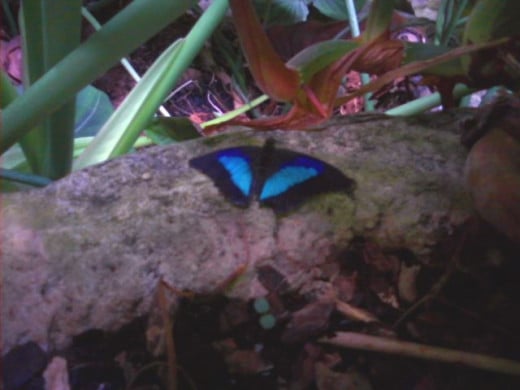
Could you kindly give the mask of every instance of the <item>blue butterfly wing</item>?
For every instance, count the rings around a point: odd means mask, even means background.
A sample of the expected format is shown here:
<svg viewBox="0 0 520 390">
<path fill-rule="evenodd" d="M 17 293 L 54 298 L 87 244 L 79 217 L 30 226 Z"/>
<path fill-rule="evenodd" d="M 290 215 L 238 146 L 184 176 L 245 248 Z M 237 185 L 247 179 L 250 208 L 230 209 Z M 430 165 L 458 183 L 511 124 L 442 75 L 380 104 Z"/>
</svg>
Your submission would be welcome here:
<svg viewBox="0 0 520 390">
<path fill-rule="evenodd" d="M 210 178 L 224 196 L 232 203 L 241 207 L 248 207 L 252 194 L 255 179 L 254 166 L 260 153 L 261 148 L 255 147 L 239 147 L 237 148 L 230 148 L 221 150 L 191 159 L 189 163 L 191 167 L 195 168 Z"/>
<path fill-rule="evenodd" d="M 350 195 L 354 188 L 354 181 L 346 176 L 335 167 L 319 159 L 292 151 L 283 149 L 276 149 L 272 158 L 272 167 L 265 172 L 269 172 L 261 183 L 258 199 L 261 204 L 271 207 L 276 213 L 284 213 L 299 206 L 310 197 L 329 192 L 344 192 Z"/>
<path fill-rule="evenodd" d="M 300 157 L 292 161 L 285 163 L 272 175 L 264 181 L 258 200 L 263 201 L 273 197 L 282 195 L 298 184 L 303 183 L 310 179 L 319 175 L 323 172 L 324 165 L 314 159 L 311 160 L 304 157 Z"/>
<path fill-rule="evenodd" d="M 249 197 L 251 194 L 253 179 L 253 173 L 250 161 L 247 157 L 239 155 L 230 155 L 221 153 L 217 159 L 218 162 L 222 165 L 229 175 L 232 183 L 236 186 L 245 197 Z"/>
<path fill-rule="evenodd" d="M 274 141 L 268 140 L 263 147 L 253 147 L 248 146 L 224 149 L 191 159 L 189 165 L 198 170 L 209 177 L 224 196 L 233 204 L 240 207 L 247 207 L 253 197 L 257 198 L 261 205 L 270 207 L 277 213 L 284 213 L 295 208 L 312 196 L 328 192 L 344 192 L 351 195 L 356 183 L 333 166 L 316 158 L 290 150 L 274 148 Z"/>
</svg>

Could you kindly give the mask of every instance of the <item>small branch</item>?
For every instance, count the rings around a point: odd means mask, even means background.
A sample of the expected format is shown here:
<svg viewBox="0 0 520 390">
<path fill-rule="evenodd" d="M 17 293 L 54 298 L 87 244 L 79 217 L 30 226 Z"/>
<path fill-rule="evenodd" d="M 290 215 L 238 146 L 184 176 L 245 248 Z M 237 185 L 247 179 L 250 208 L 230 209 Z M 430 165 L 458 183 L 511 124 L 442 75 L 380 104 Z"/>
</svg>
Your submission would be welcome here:
<svg viewBox="0 0 520 390">
<path fill-rule="evenodd" d="M 343 314 L 347 318 L 367 323 L 375 322 L 379 322 L 379 319 L 371 313 L 366 310 L 359 308 L 337 299 L 336 302 L 336 310 Z"/>
<path fill-rule="evenodd" d="M 346 348 L 358 349 L 412 357 L 429 360 L 433 360 L 448 363 L 454 363 L 494 372 L 520 376 L 520 362 L 490 356 L 481 354 L 471 353 L 410 342 L 396 340 L 350 332 L 337 332 L 335 337 L 320 339 L 321 342 Z"/>
<path fill-rule="evenodd" d="M 437 297 L 449 281 L 459 266 L 460 264 L 460 255 L 468 239 L 468 231 L 466 228 L 457 243 L 457 245 L 449 261 L 447 269 L 441 277 L 426 295 L 412 305 L 395 323 L 392 327 L 394 330 L 399 328 L 404 322 L 406 320 L 421 307 Z"/>
</svg>

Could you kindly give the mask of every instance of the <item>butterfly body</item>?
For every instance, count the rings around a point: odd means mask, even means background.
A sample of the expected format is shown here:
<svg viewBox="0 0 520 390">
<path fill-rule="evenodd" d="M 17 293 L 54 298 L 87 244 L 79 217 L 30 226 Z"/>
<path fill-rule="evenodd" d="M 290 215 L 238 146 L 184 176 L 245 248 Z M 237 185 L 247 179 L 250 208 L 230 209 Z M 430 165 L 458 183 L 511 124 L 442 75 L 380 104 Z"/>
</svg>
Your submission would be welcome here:
<svg viewBox="0 0 520 390">
<path fill-rule="evenodd" d="M 310 156 L 286 149 L 275 149 L 273 140 L 268 140 L 263 147 L 244 146 L 219 150 L 190 160 L 190 166 L 210 177 L 219 190 L 230 202 L 239 207 L 248 207 L 252 200 L 256 199 L 261 205 L 269 206 L 277 213 L 285 212 L 298 206 L 309 197 L 320 193 L 342 191 L 350 194 L 354 187 L 354 181 L 345 176 L 341 171 L 325 162 Z"/>
</svg>

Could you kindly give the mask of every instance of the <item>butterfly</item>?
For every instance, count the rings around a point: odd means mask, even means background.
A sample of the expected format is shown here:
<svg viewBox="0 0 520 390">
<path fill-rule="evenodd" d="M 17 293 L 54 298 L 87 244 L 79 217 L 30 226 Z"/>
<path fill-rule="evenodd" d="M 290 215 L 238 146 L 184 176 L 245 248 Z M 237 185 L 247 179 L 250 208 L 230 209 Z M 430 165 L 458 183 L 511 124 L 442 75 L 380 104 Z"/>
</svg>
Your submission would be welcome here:
<svg viewBox="0 0 520 390">
<path fill-rule="evenodd" d="M 355 181 L 347 177 L 337 168 L 323 161 L 305 154 L 286 149 L 274 148 L 274 139 L 268 139 L 263 147 L 251 146 L 240 146 L 220 150 L 194 158 L 189 161 L 189 165 L 211 178 L 218 189 L 231 203 L 239 207 L 248 207 L 253 199 L 259 200 L 260 205 L 270 207 L 277 213 L 284 213 L 299 206 L 309 197 L 328 192 L 344 192 L 351 195 L 355 185 Z"/>
</svg>

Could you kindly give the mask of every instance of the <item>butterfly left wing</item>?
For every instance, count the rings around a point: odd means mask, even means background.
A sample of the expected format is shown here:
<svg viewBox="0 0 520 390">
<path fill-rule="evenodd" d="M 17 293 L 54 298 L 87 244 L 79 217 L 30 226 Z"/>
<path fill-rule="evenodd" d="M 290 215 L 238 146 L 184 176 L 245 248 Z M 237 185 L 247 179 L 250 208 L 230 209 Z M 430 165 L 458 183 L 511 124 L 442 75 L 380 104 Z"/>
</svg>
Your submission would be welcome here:
<svg viewBox="0 0 520 390">
<path fill-rule="evenodd" d="M 256 147 L 237 147 L 233 148 L 224 149 L 191 159 L 189 163 L 191 167 L 196 169 L 211 178 L 214 184 L 225 197 L 233 204 L 240 207 L 248 207 L 252 194 L 255 177 L 255 171 L 254 166 L 260 152 L 260 148 Z"/>
<path fill-rule="evenodd" d="M 295 208 L 312 196 L 329 192 L 344 192 L 351 195 L 355 186 L 355 182 L 346 176 L 337 168 L 319 159 L 303 154 L 283 149 L 276 149 L 273 153 L 271 167 L 268 171 L 267 177 L 261 182 L 258 199 L 261 204 L 271 207 L 276 213 L 283 213 Z"/>
</svg>

